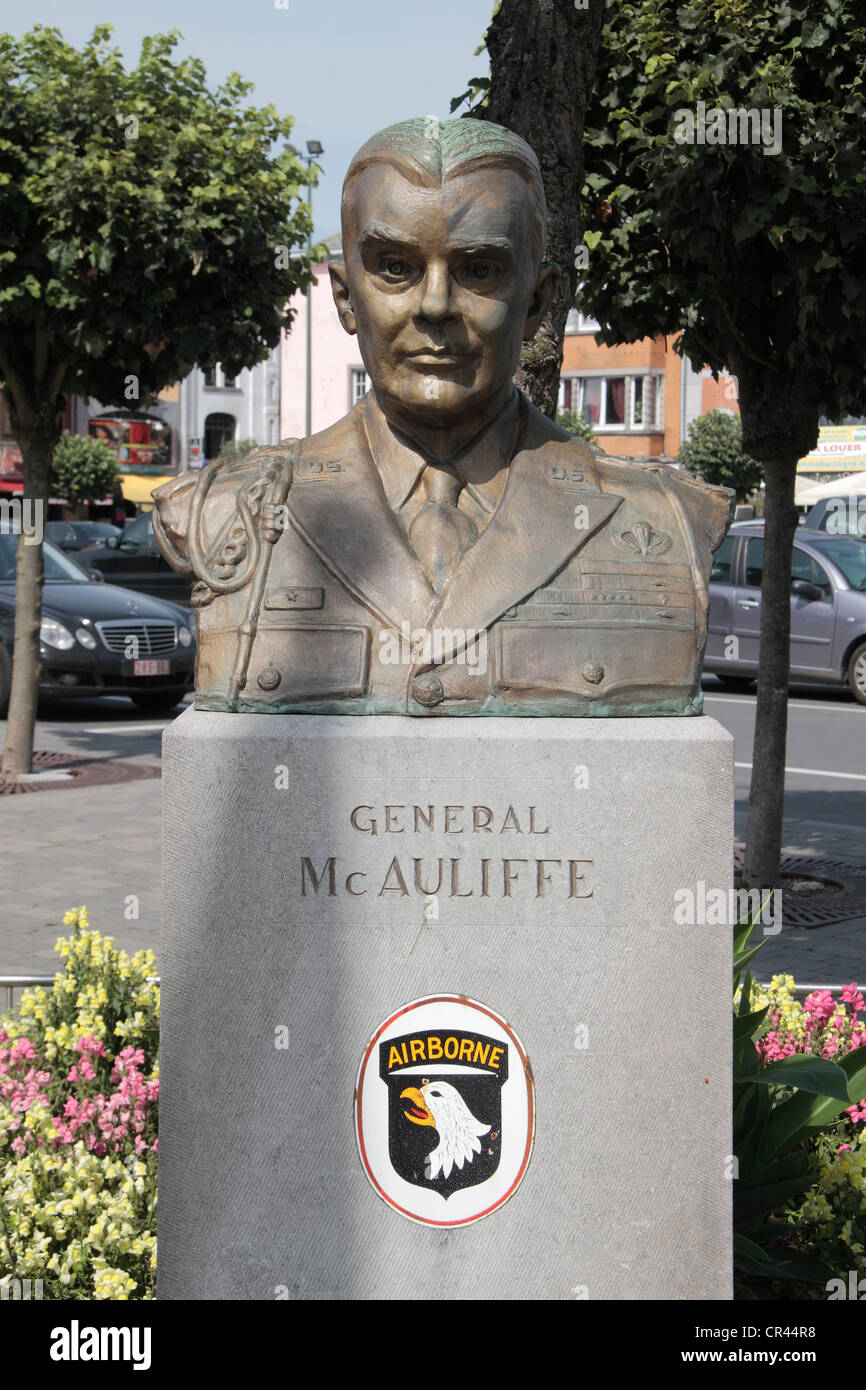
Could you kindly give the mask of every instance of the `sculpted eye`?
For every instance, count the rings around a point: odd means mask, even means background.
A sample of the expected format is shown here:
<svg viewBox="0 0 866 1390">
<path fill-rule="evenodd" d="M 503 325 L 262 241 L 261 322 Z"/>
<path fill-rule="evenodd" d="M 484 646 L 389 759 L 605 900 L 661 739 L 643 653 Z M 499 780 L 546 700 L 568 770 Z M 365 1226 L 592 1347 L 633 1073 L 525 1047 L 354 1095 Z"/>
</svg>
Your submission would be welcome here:
<svg viewBox="0 0 866 1390">
<path fill-rule="evenodd" d="M 388 256 L 383 258 L 380 264 L 381 271 L 387 276 L 394 279 L 399 279 L 406 278 L 410 272 L 410 268 L 407 262 L 402 258 L 395 256 Z"/>
<path fill-rule="evenodd" d="M 465 264 L 459 272 L 459 278 L 470 287 L 485 288 L 494 285 L 500 277 L 501 269 L 496 262 L 488 260 L 474 260 Z"/>
</svg>

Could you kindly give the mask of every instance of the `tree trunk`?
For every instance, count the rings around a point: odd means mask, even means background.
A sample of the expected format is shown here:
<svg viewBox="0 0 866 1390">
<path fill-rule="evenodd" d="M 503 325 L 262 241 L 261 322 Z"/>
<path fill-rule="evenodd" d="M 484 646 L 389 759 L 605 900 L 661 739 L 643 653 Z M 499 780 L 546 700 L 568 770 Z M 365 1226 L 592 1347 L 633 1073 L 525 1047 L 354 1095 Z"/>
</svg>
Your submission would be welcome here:
<svg viewBox="0 0 866 1390">
<path fill-rule="evenodd" d="M 791 576 L 793 541 L 798 522 L 794 502 L 797 456 L 763 461 L 766 484 L 758 688 L 744 878 L 746 886 L 767 889 L 779 885 L 784 806 L 791 616 Z"/>
<path fill-rule="evenodd" d="M 794 538 L 798 522 L 794 503 L 797 463 L 817 442 L 820 408 L 810 395 L 809 382 L 788 380 L 781 386 L 775 375 L 738 362 L 731 364 L 738 378 L 744 451 L 762 463 L 765 477 L 765 513 L 758 688 L 744 876 L 745 886 L 768 890 L 779 885 L 783 828 L 791 617 L 791 574 Z"/>
<path fill-rule="evenodd" d="M 15 781 L 20 774 L 31 772 L 37 701 L 37 684 L 40 667 L 39 638 L 44 571 L 43 564 L 42 529 L 47 515 L 51 458 L 61 434 L 62 418 L 55 405 L 32 414 L 20 412 L 12 421 L 23 462 L 23 518 L 35 528 L 34 543 L 28 543 L 24 536 L 19 537 L 17 557 L 15 625 L 13 669 L 5 747 L 0 775 L 3 781 Z"/>
<path fill-rule="evenodd" d="M 540 160 L 548 206 L 547 258 L 556 262 L 563 272 L 559 292 L 531 344 L 525 346 L 515 380 L 538 408 L 553 418 L 556 414 L 565 325 L 579 282 L 587 274 L 574 266 L 576 250 L 581 243 L 580 202 L 584 163 L 583 156 L 584 114 L 592 94 L 605 0 L 589 0 L 587 9 L 578 8 L 572 0 L 502 0 L 501 8 L 492 20 L 485 39 L 492 64 L 486 109 L 477 113 L 516 132 L 532 146 Z"/>
</svg>

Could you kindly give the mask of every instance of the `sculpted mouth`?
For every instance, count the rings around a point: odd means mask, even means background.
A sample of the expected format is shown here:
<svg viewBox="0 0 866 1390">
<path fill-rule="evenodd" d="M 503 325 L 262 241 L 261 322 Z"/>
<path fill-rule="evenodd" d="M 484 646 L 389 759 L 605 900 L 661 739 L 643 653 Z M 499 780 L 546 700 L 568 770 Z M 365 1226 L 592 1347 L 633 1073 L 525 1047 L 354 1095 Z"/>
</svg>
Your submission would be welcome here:
<svg viewBox="0 0 866 1390">
<path fill-rule="evenodd" d="M 410 359 L 425 361 L 458 361 L 468 354 L 445 348 L 422 348 L 406 354 Z"/>
</svg>

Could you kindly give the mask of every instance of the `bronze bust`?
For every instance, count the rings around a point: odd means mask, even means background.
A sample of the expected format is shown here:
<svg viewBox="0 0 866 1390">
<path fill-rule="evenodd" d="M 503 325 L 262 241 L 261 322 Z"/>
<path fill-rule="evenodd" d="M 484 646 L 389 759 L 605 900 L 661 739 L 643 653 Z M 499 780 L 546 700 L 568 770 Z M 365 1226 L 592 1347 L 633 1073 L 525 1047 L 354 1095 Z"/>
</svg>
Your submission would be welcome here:
<svg viewBox="0 0 866 1390">
<path fill-rule="evenodd" d="M 537 159 L 515 134 L 485 121 L 418 118 L 373 135 L 353 159 L 345 181 L 342 207 L 344 263 L 330 267 L 334 297 L 344 330 L 356 334 L 373 389 L 344 419 L 309 439 L 291 441 L 175 478 L 155 491 L 154 526 L 163 552 L 176 568 L 193 575 L 199 637 L 195 706 L 206 710 L 368 714 L 577 716 L 694 715 L 702 710 L 699 677 L 706 632 L 711 555 L 729 526 L 734 494 L 667 468 L 604 460 L 535 409 L 512 383 L 523 341 L 530 341 L 557 288 L 559 268 L 543 261 L 546 203 Z"/>
</svg>

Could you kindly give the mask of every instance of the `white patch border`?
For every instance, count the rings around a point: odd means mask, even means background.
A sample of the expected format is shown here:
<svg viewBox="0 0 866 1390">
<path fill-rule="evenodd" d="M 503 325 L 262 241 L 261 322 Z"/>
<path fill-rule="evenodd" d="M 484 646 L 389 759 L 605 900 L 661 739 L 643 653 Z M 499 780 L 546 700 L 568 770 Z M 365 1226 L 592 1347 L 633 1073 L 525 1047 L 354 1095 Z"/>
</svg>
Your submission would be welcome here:
<svg viewBox="0 0 866 1390">
<path fill-rule="evenodd" d="M 354 1099 L 355 1134 L 362 1166 L 375 1191 L 389 1207 L 415 1223 L 445 1230 L 475 1223 L 502 1207 L 514 1194 L 526 1174 L 534 1146 L 536 1121 L 534 1077 L 525 1049 L 510 1023 L 488 1006 L 462 994 L 439 994 L 416 999 L 394 1011 L 378 1026 L 365 1047 L 357 1077 Z M 503 1115 L 507 1104 L 516 1114 L 508 1114 L 508 1124 L 503 1123 L 503 1148 L 497 1170 L 486 1182 L 452 1193 L 447 1205 L 452 1212 L 461 1212 L 457 1219 L 441 1220 L 432 1214 L 445 1211 L 446 1202 L 440 1193 L 408 1183 L 393 1170 L 388 1153 L 388 1085 L 380 1078 L 373 1054 L 379 1044 L 406 1031 L 407 1014 L 435 1006 L 437 1018 L 425 1021 L 423 1013 L 411 1022 L 415 1028 L 463 1028 L 477 1032 L 480 1024 L 488 1034 L 512 1045 L 508 1079 L 502 1086 Z M 451 1006 L 466 1013 L 442 1023 L 441 1006 Z M 483 1210 L 476 1210 L 482 1193 Z"/>
</svg>

